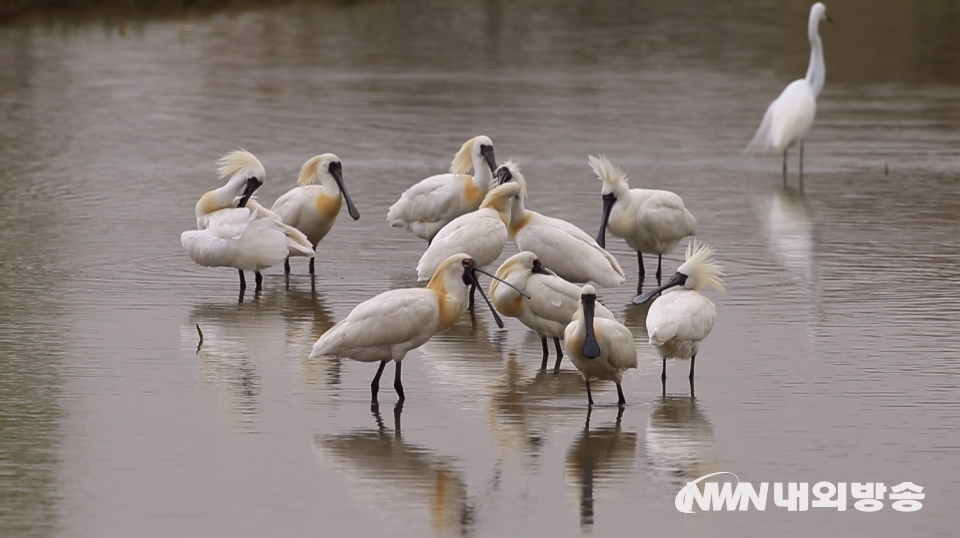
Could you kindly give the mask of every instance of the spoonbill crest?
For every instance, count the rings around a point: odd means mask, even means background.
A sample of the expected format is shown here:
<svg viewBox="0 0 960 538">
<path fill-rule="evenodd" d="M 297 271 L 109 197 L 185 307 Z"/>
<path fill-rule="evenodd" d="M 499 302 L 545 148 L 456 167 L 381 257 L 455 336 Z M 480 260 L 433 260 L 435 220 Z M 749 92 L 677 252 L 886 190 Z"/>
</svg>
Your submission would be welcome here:
<svg viewBox="0 0 960 538">
<path fill-rule="evenodd" d="M 792 81 L 769 106 L 755 135 L 745 150 L 747 154 L 783 153 L 783 176 L 784 188 L 787 184 L 787 157 L 788 149 L 799 144 L 799 179 L 801 192 L 803 183 L 803 147 L 804 139 L 814 121 L 816 110 L 816 101 L 825 83 L 825 67 L 822 44 L 818 29 L 820 20 L 834 21 L 827 15 L 825 4 L 818 2 L 811 6 L 808 22 L 808 37 L 811 47 L 810 59 L 805 78 Z"/>
<path fill-rule="evenodd" d="M 360 218 L 359 212 L 353 203 L 346 189 L 342 174 L 342 163 L 336 155 L 328 153 L 312 157 L 301 168 L 298 178 L 298 187 L 292 189 L 277 199 L 271 208 L 285 223 L 304 233 L 315 253 L 318 244 L 331 230 L 339 214 L 343 200 L 346 201 L 349 214 L 355 221 Z M 311 257 L 309 264 L 309 275 L 315 275 L 315 258 Z M 289 260 L 284 260 L 284 274 L 290 274 Z M 320 185 L 312 184 L 319 180 Z"/>
<path fill-rule="evenodd" d="M 181 237 L 182 245 L 193 261 L 202 266 L 213 267 L 232 267 L 239 270 L 241 293 L 246 289 L 243 270 L 256 271 L 256 291 L 262 290 L 262 277 L 259 270 L 281 263 L 291 251 L 312 257 L 305 235 L 284 224 L 277 218 L 266 217 L 254 207 L 245 207 L 252 201 L 250 197 L 263 183 L 265 178 L 264 168 L 257 158 L 243 149 L 229 153 L 219 161 L 219 175 L 221 179 L 230 177 L 225 186 L 203 194 L 195 208 L 199 230 L 184 231 Z"/>
<path fill-rule="evenodd" d="M 710 333 L 716 318 L 716 309 L 714 304 L 699 291 L 706 286 L 723 293 L 724 288 L 722 267 L 714 262 L 714 249 L 706 244 L 691 241 L 686 248 L 686 260 L 665 284 L 638 297 L 638 304 L 646 303 L 659 293 L 676 286 L 682 286 L 681 290 L 665 293 L 651 305 L 646 318 L 646 325 L 650 344 L 655 346 L 663 360 L 662 379 L 665 391 L 667 359 L 691 359 L 689 381 L 693 389 L 695 360 L 701 343 Z"/>
<path fill-rule="evenodd" d="M 643 253 L 656 254 L 658 258 L 656 277 L 659 285 L 661 281 L 662 256 L 668 253 L 685 237 L 696 234 L 697 222 L 678 195 L 669 191 L 646 189 L 629 189 L 627 175 L 602 155 L 598 157 L 589 156 L 589 163 L 594 172 L 603 182 L 602 190 L 603 210 L 597 243 L 604 248 L 607 227 L 613 235 L 624 239 L 629 247 L 637 252 L 639 271 L 637 294 L 641 293 L 645 275 Z"/>
<path fill-rule="evenodd" d="M 511 160 L 498 167 L 496 174 L 498 182 L 502 185 L 512 181 L 522 185 L 522 195 L 512 199 L 511 216 L 508 233 L 520 250 L 533 252 L 544 265 L 562 279 L 579 283 L 591 282 L 604 287 L 617 287 L 625 281 L 625 275 L 616 258 L 598 245 L 596 241 L 580 228 L 566 221 L 545 216 L 535 211 L 526 210 L 523 200 L 526 196 L 526 182 L 518 166 Z"/>
<path fill-rule="evenodd" d="M 564 331 L 578 309 L 580 297 L 580 287 L 568 282 L 543 266 L 534 252 L 523 251 L 507 259 L 496 272 L 497 277 L 513 286 L 502 286 L 498 280 L 492 280 L 489 289 L 489 295 L 497 311 L 502 315 L 516 318 L 523 324 L 536 332 L 542 343 L 543 351 L 541 370 L 545 370 L 549 356 L 547 338 L 553 338 L 557 356 L 554 371 L 558 373 L 563 356 L 559 340 L 564 338 Z M 598 301 L 594 315 L 614 320 L 613 314 Z M 518 290 L 526 291 L 530 297 L 523 296 Z"/>
<path fill-rule="evenodd" d="M 479 287 L 476 273 L 488 274 L 479 268 L 477 262 L 466 254 L 458 253 L 447 258 L 440 264 L 425 288 L 412 288 L 387 291 L 358 305 L 350 314 L 318 339 L 313 347 L 310 358 L 329 356 L 347 358 L 363 362 L 381 362 L 371 385 L 372 402 L 376 404 L 380 378 L 387 361 L 396 362 L 394 387 L 401 401 L 405 398 L 401 381 L 401 364 L 407 352 L 421 346 L 437 333 L 452 327 L 468 307 L 468 287 Z M 502 321 L 481 288 L 481 294 L 486 301 L 499 327 L 503 327 Z"/>
<path fill-rule="evenodd" d="M 492 173 L 497 168 L 491 139 L 481 135 L 466 141 L 454 157 L 450 167 L 450 173 L 435 175 L 422 180 L 405 191 L 397 201 L 388 210 L 387 220 L 391 227 L 401 227 L 430 242 L 442 228 L 456 218 L 479 208 L 493 183 Z M 474 176 L 467 175 L 472 167 Z"/>
<path fill-rule="evenodd" d="M 613 319 L 595 317 L 596 293 L 594 287 L 588 284 L 582 287 L 579 307 L 572 320 L 565 330 L 565 337 L 571 361 L 581 373 L 585 381 L 589 406 L 594 405 L 589 382 L 590 377 L 612 380 L 616 383 L 618 394 L 618 404 L 623 407 L 626 403 L 621 386 L 623 374 L 628 368 L 637 368 L 637 351 L 632 334 L 628 328 Z"/>
</svg>

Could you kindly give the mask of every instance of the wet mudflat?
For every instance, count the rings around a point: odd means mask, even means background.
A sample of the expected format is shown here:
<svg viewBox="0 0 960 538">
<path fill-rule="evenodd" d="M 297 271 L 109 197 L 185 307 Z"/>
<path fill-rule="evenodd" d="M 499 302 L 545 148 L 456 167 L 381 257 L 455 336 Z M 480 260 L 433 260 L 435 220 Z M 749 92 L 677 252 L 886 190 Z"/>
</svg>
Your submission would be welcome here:
<svg viewBox="0 0 960 538">
<path fill-rule="evenodd" d="M 838 24 L 822 26 L 828 78 L 806 149 L 805 190 L 799 194 L 792 151 L 790 189 L 781 187 L 779 158 L 748 159 L 740 155 L 771 99 L 807 67 L 806 2 L 693 3 L 529 0 L 520 2 L 375 2 L 349 7 L 299 7 L 136 25 L 25 26 L 0 29 L 0 492 L 0 534 L 13 536 L 334 535 L 608 536 L 656 532 L 685 535 L 951 535 L 960 459 L 959 265 L 960 73 L 957 8 L 922 2 L 851 2 L 829 7 Z M 541 342 L 514 319 L 499 331 L 488 312 L 479 309 L 405 359 L 406 402 L 400 411 L 386 386 L 377 413 L 367 404 L 374 365 L 306 358 L 314 340 L 358 303 L 386 289 L 416 285 L 415 265 L 426 243 L 385 224 L 386 209 L 412 182 L 445 170 L 461 142 L 480 133 L 493 138 L 498 160 L 516 159 L 523 168 L 531 194 L 526 206 L 597 232 L 601 186 L 586 164 L 587 154 L 605 154 L 629 174 L 632 186 L 668 189 L 680 194 L 727 269 L 728 294 L 707 293 L 718 306 L 718 322 L 698 357 L 695 398 L 686 382 L 687 363 L 670 363 L 666 394 L 661 394 L 659 358 L 646 342 L 645 307 L 631 306 L 637 261 L 622 241 L 608 236 L 608 246 L 631 276 L 627 284 L 599 295 L 636 335 L 641 363 L 623 382 L 628 406 L 620 416 L 613 384 L 595 383 L 598 405 L 588 417 L 582 380 L 568 361 L 559 375 L 538 372 Z M 238 304 L 236 271 L 199 268 L 183 253 L 178 235 L 196 225 L 192 208 L 202 192 L 219 186 L 213 161 L 238 146 L 257 154 L 269 174 L 257 197 L 267 205 L 292 186 L 302 161 L 324 151 L 338 154 L 361 220 L 342 217 L 320 248 L 314 285 L 298 259 L 287 289 L 280 267 L 266 271 L 265 291 Z M 685 482 L 718 470 L 752 482 L 913 482 L 925 488 L 924 508 L 914 514 L 825 509 L 681 515 L 673 499 Z M 663 260 L 669 275 L 683 259 L 679 250 Z M 205 344 L 197 353 L 196 323 L 204 330 Z"/>
</svg>

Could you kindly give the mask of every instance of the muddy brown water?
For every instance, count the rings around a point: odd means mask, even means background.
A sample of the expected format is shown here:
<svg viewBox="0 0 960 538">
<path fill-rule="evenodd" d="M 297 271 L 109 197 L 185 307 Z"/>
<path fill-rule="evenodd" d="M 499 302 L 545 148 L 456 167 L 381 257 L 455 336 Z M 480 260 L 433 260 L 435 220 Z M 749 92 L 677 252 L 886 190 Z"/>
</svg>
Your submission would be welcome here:
<svg viewBox="0 0 960 538">
<path fill-rule="evenodd" d="M 805 192 L 796 192 L 796 151 L 791 154 L 790 189 L 782 188 L 779 159 L 741 157 L 768 103 L 807 67 L 806 2 L 490 1 L 373 2 L 350 7 L 297 7 L 169 22 L 6 27 L 0 30 L 0 530 L 3 536 L 370 536 L 782 535 L 947 536 L 954 533 L 960 462 L 959 202 L 960 134 L 960 10 L 953 3 L 852 1 L 827 5 L 837 24 L 822 24 L 828 79 L 807 145 Z M 461 142 L 481 132 L 494 140 L 498 160 L 517 159 L 529 180 L 529 208 L 572 221 L 593 235 L 600 221 L 600 185 L 586 164 L 587 154 L 604 153 L 628 172 L 633 186 L 671 189 L 682 196 L 727 269 L 728 294 L 711 293 L 719 318 L 698 359 L 695 399 L 686 382 L 687 363 L 670 363 L 666 395 L 661 395 L 657 354 L 646 342 L 643 307 L 630 306 L 637 261 L 620 239 L 607 242 L 630 275 L 627 285 L 599 293 L 636 335 L 641 365 L 623 383 L 628 404 L 619 421 L 613 385 L 598 383 L 589 424 L 582 381 L 567 361 L 560 375 L 539 373 L 540 341 L 514 319 L 501 332 L 483 309 L 406 357 L 406 402 L 400 414 L 387 386 L 376 414 L 367 405 L 373 365 L 306 358 L 314 340 L 358 303 L 386 289 L 416 285 L 414 268 L 425 243 L 385 224 L 386 209 L 410 183 L 445 169 Z M 258 154 L 269 176 L 257 196 L 268 204 L 292 186 L 301 162 L 320 152 L 338 153 L 361 221 L 343 215 L 318 252 L 315 287 L 298 259 L 287 290 L 279 267 L 266 271 L 265 293 L 238 303 L 236 271 L 196 267 L 182 250 L 178 234 L 194 226 L 193 205 L 203 192 L 217 186 L 214 161 L 237 146 Z M 924 508 L 914 514 L 825 509 L 682 515 L 673 506 L 683 483 L 714 471 L 729 471 L 750 482 L 913 482 L 925 488 Z M 663 260 L 668 275 L 683 258 L 679 250 Z M 199 354 L 195 323 L 206 333 Z"/>
</svg>

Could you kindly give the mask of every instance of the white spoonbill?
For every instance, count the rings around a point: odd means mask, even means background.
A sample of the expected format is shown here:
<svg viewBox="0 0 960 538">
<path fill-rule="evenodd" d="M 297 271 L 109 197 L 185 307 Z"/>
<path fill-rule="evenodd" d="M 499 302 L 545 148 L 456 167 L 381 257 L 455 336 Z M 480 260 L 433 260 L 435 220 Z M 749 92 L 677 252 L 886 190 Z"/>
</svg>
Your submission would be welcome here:
<svg viewBox="0 0 960 538">
<path fill-rule="evenodd" d="M 342 174 L 342 163 L 336 155 L 328 153 L 312 157 L 301 168 L 298 178 L 299 187 L 293 188 L 276 200 L 272 209 L 284 222 L 305 234 L 315 253 L 318 244 L 332 228 L 339 214 L 343 200 L 346 201 L 349 214 L 354 220 L 358 220 L 360 216 L 346 189 Z M 315 275 L 315 258 L 311 257 L 309 264 L 309 275 Z M 284 274 L 290 274 L 289 260 L 284 260 Z M 319 179 L 321 185 L 312 185 Z"/>
<path fill-rule="evenodd" d="M 444 226 L 459 216 L 474 211 L 479 208 L 485 196 L 492 187 L 493 179 L 492 173 L 497 168 L 491 139 L 483 135 L 467 140 L 455 156 L 450 167 L 450 173 L 435 175 L 422 180 L 406 190 L 388 210 L 387 220 L 391 227 L 401 227 L 430 242 Z M 467 175 L 472 166 L 474 175 Z"/>
<path fill-rule="evenodd" d="M 547 269 L 533 252 L 524 251 L 508 258 L 496 272 L 496 276 L 514 287 L 501 286 L 499 281 L 492 279 L 489 289 L 490 297 L 497 311 L 502 315 L 516 318 L 523 324 L 536 332 L 542 343 L 543 351 L 541 370 L 546 369 L 549 352 L 547 338 L 554 339 L 557 356 L 554 371 L 559 371 L 563 355 L 559 341 L 564 337 L 564 331 L 578 309 L 580 297 L 580 287 L 565 280 Z M 600 303 L 596 303 L 595 315 L 604 318 L 615 319 L 612 313 Z M 517 290 L 525 290 L 530 297 L 526 297 Z"/>
<path fill-rule="evenodd" d="M 647 314 L 646 325 L 650 344 L 655 346 L 663 360 L 662 381 L 665 391 L 667 359 L 691 359 L 689 378 L 692 390 L 693 385 L 695 360 L 701 343 L 710 333 L 716 318 L 716 309 L 714 304 L 699 292 L 704 287 L 710 287 L 720 292 L 724 292 L 723 267 L 714 262 L 714 249 L 706 244 L 691 241 L 686 248 L 686 260 L 670 280 L 661 286 L 638 297 L 636 303 L 641 304 L 646 303 L 656 295 L 672 287 L 680 286 L 684 289 L 664 294 L 651 305 Z"/>
<path fill-rule="evenodd" d="M 509 161 L 499 167 L 496 173 L 497 179 L 501 185 L 513 181 L 522 185 L 522 195 L 512 200 L 511 217 L 508 232 L 520 250 L 533 252 L 546 267 L 565 280 L 580 283 L 591 282 L 604 287 L 616 287 L 625 281 L 624 273 L 616 258 L 598 245 L 596 241 L 580 228 L 566 221 L 546 216 L 534 211 L 526 210 L 523 200 L 526 195 L 525 179 L 515 162 Z"/>
<path fill-rule="evenodd" d="M 232 267 L 239 270 L 241 293 L 246 289 L 243 270 L 256 271 L 256 291 L 262 290 L 262 277 L 259 270 L 281 263 L 291 251 L 311 256 L 312 252 L 303 235 L 274 218 L 262 217 L 254 207 L 246 207 L 253 192 L 263 184 L 265 173 L 262 165 L 256 157 L 242 149 L 229 153 L 219 161 L 219 174 L 221 178 L 230 177 L 226 185 L 203 195 L 196 206 L 197 224 L 202 229 L 183 232 L 181 242 L 191 259 L 200 265 L 210 267 Z"/>
<path fill-rule="evenodd" d="M 454 219 L 439 232 L 421 257 L 417 266 L 418 280 L 423 281 L 430 279 L 440 264 L 451 255 L 462 252 L 468 254 L 482 267 L 495 262 L 502 252 L 508 238 L 507 225 L 510 221 L 510 213 L 511 199 L 521 195 L 522 186 L 516 183 L 510 183 L 493 188 L 486 196 L 480 209 Z"/>
<path fill-rule="evenodd" d="M 391 360 L 396 362 L 394 387 L 401 401 L 405 398 L 401 381 L 401 364 L 407 352 L 421 346 L 437 333 L 452 327 L 468 307 L 468 286 L 479 287 L 476 272 L 486 274 L 471 257 L 463 253 L 450 256 L 441 263 L 425 288 L 412 288 L 387 291 L 358 305 L 350 314 L 318 339 L 314 345 L 310 358 L 325 356 L 348 358 L 363 362 L 381 362 L 371 385 L 372 403 L 377 403 L 380 377 L 386 364 Z M 487 302 L 500 329 L 503 323 L 481 289 L 481 294 Z"/>
<path fill-rule="evenodd" d="M 594 287 L 588 284 L 581 289 L 580 305 L 571 322 L 565 329 L 565 338 L 570 359 L 583 376 L 586 386 L 589 406 L 594 405 L 589 382 L 590 377 L 612 380 L 616 383 L 618 394 L 618 406 L 624 406 L 626 402 L 621 387 L 623 373 L 630 368 L 637 368 L 637 351 L 632 334 L 629 329 L 616 320 L 603 318 L 595 318 L 596 294 Z"/>
<path fill-rule="evenodd" d="M 784 188 L 787 184 L 787 153 L 789 148 L 799 144 L 799 179 L 801 192 L 803 183 L 803 147 L 804 139 L 814 120 L 816 111 L 816 101 L 825 83 L 825 67 L 822 44 L 818 31 L 819 22 L 824 19 L 833 22 L 826 12 L 826 8 L 823 3 L 817 2 L 811 6 L 808 22 L 808 37 L 811 47 L 810 59 L 805 78 L 792 81 L 769 106 L 755 135 L 747 147 L 744 153 L 759 154 L 775 153 L 783 152 L 783 176 Z"/>
<path fill-rule="evenodd" d="M 641 294 L 645 273 L 642 253 L 655 254 L 659 257 L 656 275 L 658 286 L 661 282 L 662 256 L 670 252 L 684 237 L 696 234 L 697 224 L 695 218 L 685 207 L 681 198 L 673 192 L 649 189 L 629 189 L 626 174 L 602 155 L 598 157 L 589 156 L 589 163 L 594 172 L 602 181 L 603 214 L 596 243 L 605 248 L 605 234 L 608 227 L 613 235 L 624 239 L 629 247 L 637 252 L 639 271 L 637 294 Z"/>
</svg>

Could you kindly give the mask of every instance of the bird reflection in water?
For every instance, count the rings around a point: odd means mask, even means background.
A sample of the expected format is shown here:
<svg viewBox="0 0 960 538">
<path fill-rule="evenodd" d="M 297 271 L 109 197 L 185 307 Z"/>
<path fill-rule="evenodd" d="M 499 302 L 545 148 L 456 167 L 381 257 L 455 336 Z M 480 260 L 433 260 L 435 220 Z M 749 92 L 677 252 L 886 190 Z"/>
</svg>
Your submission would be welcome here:
<svg viewBox="0 0 960 538">
<path fill-rule="evenodd" d="M 320 460 L 342 475 L 357 499 L 369 499 L 368 513 L 383 513 L 385 507 L 391 507 L 390 519 L 384 526 L 397 526 L 397 518 L 426 516 L 434 537 L 465 536 L 474 525 L 474 507 L 467 495 L 465 477 L 450 458 L 445 458 L 426 448 L 405 442 L 401 434 L 400 421 L 403 406 L 401 401 L 394 409 L 394 426 L 392 434 L 385 426 L 377 404 L 370 407 L 377 425 L 377 429 L 362 429 L 339 435 L 315 435 L 313 439 L 315 450 Z"/>
<path fill-rule="evenodd" d="M 422 364 L 432 383 L 441 388 L 454 393 L 459 397 L 468 394 L 474 395 L 476 399 L 485 398 L 488 394 L 485 388 L 495 382 L 502 367 L 507 331 L 497 329 L 485 307 L 480 311 L 467 310 L 452 327 L 436 335 L 418 350 L 422 357 Z"/>
<path fill-rule="evenodd" d="M 655 469 L 668 478 L 672 484 L 680 485 L 715 471 L 719 470 L 719 463 L 714 454 L 713 447 L 713 427 L 699 408 L 695 396 L 668 396 L 664 394 L 650 416 L 646 431 L 646 451 Z"/>
<path fill-rule="evenodd" d="M 622 431 L 621 422 L 624 410 L 621 406 L 618 410 L 615 425 L 590 429 L 591 409 L 588 410 L 584 429 L 567 452 L 566 463 L 567 477 L 579 491 L 580 527 L 591 527 L 594 522 L 595 489 L 599 486 L 609 486 L 618 481 L 628 481 L 635 462 L 637 449 L 637 433 Z"/>
</svg>

